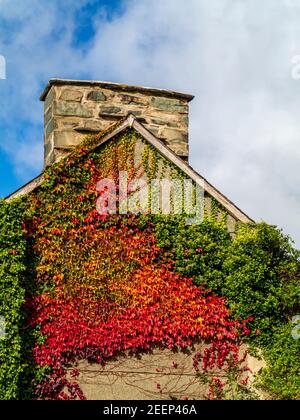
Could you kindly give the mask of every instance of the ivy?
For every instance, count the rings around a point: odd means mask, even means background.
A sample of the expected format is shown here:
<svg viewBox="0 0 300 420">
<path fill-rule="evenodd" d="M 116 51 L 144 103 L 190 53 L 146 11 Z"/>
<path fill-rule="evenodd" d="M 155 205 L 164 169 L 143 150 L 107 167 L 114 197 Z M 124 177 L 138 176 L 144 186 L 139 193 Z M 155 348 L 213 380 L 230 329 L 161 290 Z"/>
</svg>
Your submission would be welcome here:
<svg viewBox="0 0 300 420">
<path fill-rule="evenodd" d="M 153 234 L 154 222 L 146 216 L 99 215 L 94 206 L 98 195 L 96 184 L 99 179 L 110 176 L 117 181 L 119 171 L 133 168 L 138 174 L 142 168 L 132 166 L 133 143 L 137 135 L 129 130 L 115 142 L 108 143 L 98 154 L 82 155 L 75 166 L 67 165 L 64 173 L 52 167 L 47 176 L 48 183 L 27 197 L 27 228 L 34 265 L 33 273 L 35 288 L 28 296 L 29 325 L 35 332 L 36 339 L 33 351 L 33 365 L 37 366 L 40 373 L 31 378 L 37 398 L 55 399 L 85 398 L 76 382 L 67 378 L 67 368 L 81 359 L 103 363 L 109 358 L 126 351 L 137 353 L 158 346 L 175 350 L 190 348 L 195 339 L 204 339 L 209 345 L 201 356 L 202 368 L 206 370 L 224 367 L 230 354 L 238 364 L 240 334 L 249 333 L 243 322 L 234 322 L 222 299 L 195 286 L 190 279 L 175 273 L 171 260 L 166 264 L 160 257 L 160 249 Z M 50 370 L 46 377 L 42 374 Z"/>
<path fill-rule="evenodd" d="M 0 202 L 0 314 L 4 320 L 5 334 L 0 337 L 0 399 L 4 400 L 9 399 L 16 399 L 19 395 L 19 381 L 23 370 L 22 359 L 22 351 L 21 328 L 23 321 L 23 316 L 22 307 L 25 295 L 24 288 L 24 276 L 26 268 L 26 243 L 21 223 L 24 209 L 17 200 L 7 205 L 2 199 Z"/>
<path fill-rule="evenodd" d="M 260 384 L 274 398 L 299 399 L 299 343 L 290 336 L 290 319 L 299 313 L 300 278 L 299 254 L 279 230 L 265 224 L 241 226 L 233 239 L 229 234 L 226 224 L 227 212 L 212 198 L 212 213 L 199 225 L 186 226 L 184 215 L 130 215 L 100 215 L 96 210 L 96 202 L 100 193 L 96 187 L 98 181 L 110 176 L 117 184 L 120 171 L 128 171 L 130 180 L 147 176 L 150 182 L 159 170 L 161 175 L 184 179 L 183 173 L 164 159 L 131 128 L 97 149 L 105 132 L 98 136 L 91 136 L 65 159 L 46 170 L 44 183 L 20 202 L 0 203 L 0 314 L 6 317 L 6 337 L 0 341 L 0 395 L 2 399 L 24 398 L 55 399 L 85 399 L 76 381 L 76 363 L 82 359 L 104 364 L 111 357 L 130 352 L 136 354 L 156 346 L 175 350 L 190 349 L 194 341 L 199 339 L 208 343 L 205 351 L 194 356 L 195 375 L 200 378 L 203 372 L 208 383 L 209 373 L 222 368 L 235 378 L 239 392 L 244 386 L 239 358 L 241 339 L 248 341 L 253 348 L 260 347 L 268 364 L 260 379 Z M 218 399 L 230 394 L 222 378 L 212 377 L 208 398 Z M 136 142 L 144 146 L 140 163 L 136 157 Z"/>
<path fill-rule="evenodd" d="M 260 386 L 268 391 L 268 392 L 274 399 L 295 400 L 300 400 L 300 365 L 299 361 L 300 351 L 300 340 L 295 340 L 290 333 L 293 327 L 292 323 L 288 323 L 280 326 L 274 334 L 270 343 L 264 347 L 264 355 L 269 367 L 263 371 L 260 380 Z"/>
<path fill-rule="evenodd" d="M 278 229 L 263 223 L 255 225 L 241 225 L 232 239 L 222 221 L 217 222 L 213 214 L 212 220 L 207 218 L 200 226 L 186 227 L 182 218 L 166 218 L 155 223 L 157 242 L 167 253 L 163 253 L 163 258 L 174 260 L 176 271 L 193 278 L 195 283 L 211 289 L 218 295 L 226 297 L 232 315 L 238 320 L 251 319 L 249 325 L 251 332 L 247 340 L 253 349 L 260 347 L 269 366 L 264 372 L 260 383 L 273 398 L 290 399 L 299 399 L 300 342 L 292 338 L 290 320 L 300 312 L 300 253 L 294 249 L 289 238 Z"/>
</svg>

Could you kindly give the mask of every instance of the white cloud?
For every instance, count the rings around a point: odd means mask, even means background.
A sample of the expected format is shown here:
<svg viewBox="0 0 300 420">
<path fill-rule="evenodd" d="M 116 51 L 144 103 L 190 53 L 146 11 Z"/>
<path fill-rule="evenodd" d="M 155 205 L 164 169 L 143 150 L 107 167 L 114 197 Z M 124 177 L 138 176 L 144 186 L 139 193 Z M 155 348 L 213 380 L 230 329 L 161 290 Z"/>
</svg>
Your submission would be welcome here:
<svg viewBox="0 0 300 420">
<path fill-rule="evenodd" d="M 183 1 L 167 0 L 162 2 L 144 1 L 130 1 L 127 13 L 104 27 L 100 24 L 93 48 L 88 57 L 93 77 L 99 77 L 99 69 L 107 69 L 104 76 L 120 81 L 179 89 L 192 92 L 197 96 L 191 106 L 191 164 L 254 218 L 263 219 L 283 227 L 300 243 L 300 190 L 300 169 L 300 120 L 298 116 L 300 107 L 300 83 L 292 79 L 291 58 L 300 51 L 300 4 L 296 1 L 251 0 L 245 1 L 221 0 L 209 1 L 189 0 L 187 6 Z"/>
<path fill-rule="evenodd" d="M 191 106 L 191 162 L 194 167 L 253 217 L 281 226 L 296 239 L 300 247 L 300 173 L 299 169 L 300 151 L 300 81 L 292 78 L 292 57 L 300 54 L 300 4 L 298 0 L 209 0 L 165 0 L 160 2 L 151 0 L 126 0 L 124 13 L 107 22 L 100 12 L 91 22 L 97 31 L 87 53 L 72 46 L 72 34 L 76 24 L 72 10 L 73 2 L 61 6 L 58 1 L 48 2 L 30 0 L 26 2 L 0 0 L 0 6 L 7 5 L 6 17 L 21 19 L 21 30 L 10 41 L 6 49 L 15 57 L 12 61 L 17 82 L 12 85 L 10 98 L 15 97 L 7 106 L 7 115 L 10 120 L 17 113 L 32 124 L 41 123 L 42 113 L 37 100 L 41 82 L 51 77 L 79 77 L 84 73 L 91 78 L 177 89 L 193 93 L 197 96 Z M 22 143 L 27 147 L 31 145 L 27 135 Z M 16 165 L 22 158 L 21 154 L 15 158 Z M 42 141 L 40 137 L 34 140 L 34 145 Z"/>
</svg>

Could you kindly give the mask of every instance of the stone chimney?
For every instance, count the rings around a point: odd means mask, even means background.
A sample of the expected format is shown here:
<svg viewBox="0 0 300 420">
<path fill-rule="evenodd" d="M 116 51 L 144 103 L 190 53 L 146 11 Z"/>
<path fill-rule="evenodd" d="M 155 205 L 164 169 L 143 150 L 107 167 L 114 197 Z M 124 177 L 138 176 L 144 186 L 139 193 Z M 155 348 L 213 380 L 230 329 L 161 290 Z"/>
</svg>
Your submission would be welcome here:
<svg viewBox="0 0 300 420">
<path fill-rule="evenodd" d="M 46 167 L 58 161 L 69 153 L 71 149 L 78 145 L 86 134 L 97 133 L 107 128 L 114 123 L 132 113 L 147 129 L 164 142 L 179 156 L 188 161 L 188 134 L 189 102 L 193 99 L 192 95 L 172 91 L 95 81 L 86 81 L 51 79 L 40 98 L 44 103 L 44 166 Z"/>
</svg>

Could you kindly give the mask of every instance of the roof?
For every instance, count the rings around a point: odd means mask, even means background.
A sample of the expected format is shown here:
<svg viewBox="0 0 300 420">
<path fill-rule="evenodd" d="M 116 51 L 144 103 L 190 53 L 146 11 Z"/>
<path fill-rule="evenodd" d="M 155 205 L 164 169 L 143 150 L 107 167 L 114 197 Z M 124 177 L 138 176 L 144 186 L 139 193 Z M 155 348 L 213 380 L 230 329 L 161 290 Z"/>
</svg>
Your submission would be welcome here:
<svg viewBox="0 0 300 420">
<path fill-rule="evenodd" d="M 106 130 L 103 134 L 99 136 L 99 141 L 95 143 L 91 151 L 101 146 L 123 131 L 129 128 L 134 128 L 147 141 L 160 152 L 160 154 L 177 166 L 180 170 L 195 182 L 202 186 L 206 192 L 210 194 L 214 198 L 233 216 L 238 220 L 244 223 L 253 223 L 254 221 L 241 210 L 231 201 L 211 184 L 202 176 L 195 171 L 191 166 L 179 157 L 168 147 L 160 140 L 156 137 L 141 124 L 133 114 L 129 114 L 121 123 L 114 124 L 110 130 Z M 41 185 L 44 180 L 44 176 L 42 172 L 40 175 L 22 187 L 6 198 L 7 201 L 20 197 L 31 192 Z"/>
<path fill-rule="evenodd" d="M 40 97 L 40 101 L 44 101 L 52 85 L 53 86 L 65 85 L 80 86 L 93 86 L 101 88 L 126 92 L 138 92 L 150 95 L 161 96 L 169 98 L 178 99 L 184 99 L 189 102 L 194 99 L 194 96 L 186 93 L 177 92 L 177 91 L 145 87 L 130 85 L 108 82 L 102 81 L 80 80 L 61 79 L 51 78 Z"/>
</svg>

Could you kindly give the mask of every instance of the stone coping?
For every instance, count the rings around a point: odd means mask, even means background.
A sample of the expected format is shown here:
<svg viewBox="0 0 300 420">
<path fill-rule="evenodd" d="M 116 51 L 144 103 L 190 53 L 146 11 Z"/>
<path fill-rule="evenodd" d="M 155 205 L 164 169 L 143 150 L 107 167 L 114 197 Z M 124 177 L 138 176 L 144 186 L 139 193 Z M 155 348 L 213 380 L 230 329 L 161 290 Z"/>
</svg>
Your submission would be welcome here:
<svg viewBox="0 0 300 420">
<path fill-rule="evenodd" d="M 93 86 L 101 88 L 126 92 L 138 92 L 150 95 L 159 96 L 170 98 L 179 99 L 184 99 L 189 102 L 194 99 L 194 96 L 190 94 L 169 90 L 148 87 L 136 86 L 110 82 L 89 80 L 82 80 L 60 79 L 52 78 L 54 79 L 50 79 L 41 96 L 39 100 L 44 101 L 51 87 L 55 85 L 66 86 L 68 85 L 73 86 Z"/>
</svg>

